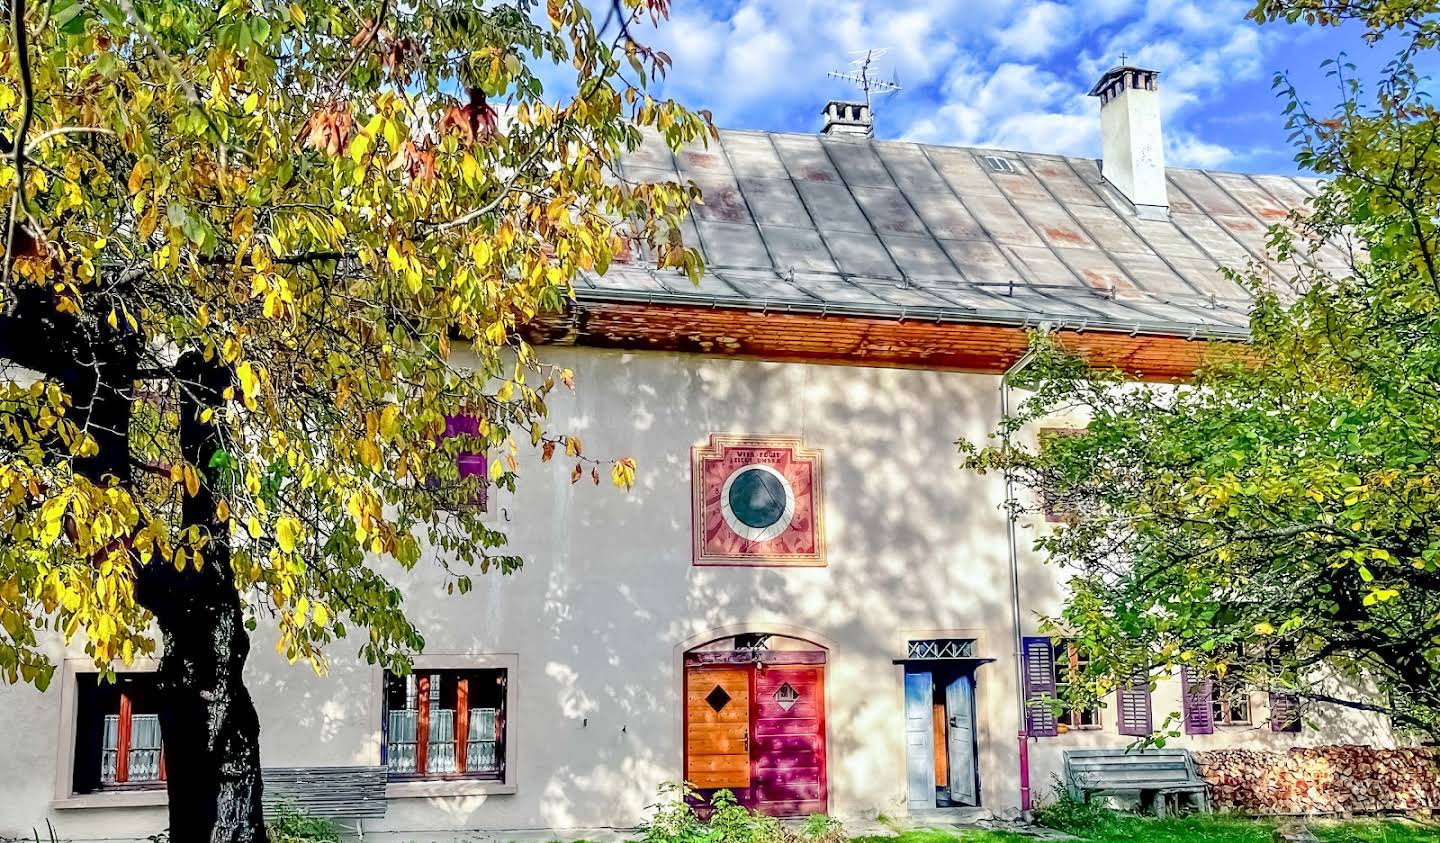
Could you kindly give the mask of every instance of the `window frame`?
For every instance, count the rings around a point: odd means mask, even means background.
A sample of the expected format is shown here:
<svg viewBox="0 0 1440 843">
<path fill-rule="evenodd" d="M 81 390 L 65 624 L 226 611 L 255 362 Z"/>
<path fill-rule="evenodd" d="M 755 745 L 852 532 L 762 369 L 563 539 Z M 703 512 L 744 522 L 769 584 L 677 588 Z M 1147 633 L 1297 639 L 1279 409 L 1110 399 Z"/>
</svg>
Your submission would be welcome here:
<svg viewBox="0 0 1440 843">
<path fill-rule="evenodd" d="M 82 657 L 70 657 L 57 666 L 60 696 L 55 747 L 57 753 L 52 808 L 59 810 L 105 807 L 142 807 L 163 806 L 168 803 L 167 785 L 164 780 L 108 786 L 85 792 L 76 791 L 74 785 L 77 752 L 79 748 L 80 681 L 95 682 L 98 673 L 92 660 Z M 119 675 L 158 672 L 158 662 L 152 657 L 137 657 L 132 665 L 117 665 L 112 668 Z"/>
<path fill-rule="evenodd" d="M 387 767 L 387 798 L 423 798 L 515 793 L 519 755 L 514 713 L 518 711 L 519 658 L 517 654 L 422 654 L 413 658 L 412 673 L 417 676 L 432 673 L 502 670 L 505 674 L 503 705 L 505 720 L 496 726 L 505 750 L 500 775 L 443 774 L 434 775 L 390 774 L 388 770 L 388 720 L 386 671 L 376 668 L 374 675 L 374 697 L 376 704 L 377 764 Z"/>
<path fill-rule="evenodd" d="M 1054 638 L 1052 642 L 1053 652 L 1052 660 L 1056 698 L 1061 701 L 1062 707 L 1056 719 L 1057 724 L 1065 726 L 1066 731 L 1091 731 L 1103 729 L 1099 704 L 1078 709 L 1072 707 L 1064 700 L 1064 690 L 1071 684 L 1068 678 L 1068 672 L 1079 673 L 1083 666 L 1078 648 L 1069 638 Z M 1084 722 L 1087 714 L 1090 722 Z"/>
<path fill-rule="evenodd" d="M 1224 677 L 1212 676 L 1210 699 L 1214 727 L 1249 727 L 1254 725 L 1255 708 L 1250 689 L 1243 679 L 1231 681 L 1229 673 Z M 1234 711 L 1237 701 L 1243 704 L 1245 713 L 1243 718 L 1235 718 Z"/>
</svg>

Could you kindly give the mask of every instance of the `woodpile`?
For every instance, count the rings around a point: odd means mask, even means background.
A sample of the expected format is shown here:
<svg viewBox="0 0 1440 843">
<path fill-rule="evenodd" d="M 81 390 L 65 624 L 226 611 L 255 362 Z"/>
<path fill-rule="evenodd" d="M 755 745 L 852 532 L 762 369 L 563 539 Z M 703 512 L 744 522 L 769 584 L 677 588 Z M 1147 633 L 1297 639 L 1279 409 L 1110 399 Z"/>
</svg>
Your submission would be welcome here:
<svg viewBox="0 0 1440 843">
<path fill-rule="evenodd" d="M 1382 749 L 1364 746 L 1345 745 L 1292 748 L 1286 752 L 1229 749 L 1194 753 L 1200 774 L 1212 785 L 1211 799 L 1214 809 L 1247 813 L 1293 815 L 1370 813 L 1440 809 L 1440 753 L 1426 748 Z"/>
</svg>

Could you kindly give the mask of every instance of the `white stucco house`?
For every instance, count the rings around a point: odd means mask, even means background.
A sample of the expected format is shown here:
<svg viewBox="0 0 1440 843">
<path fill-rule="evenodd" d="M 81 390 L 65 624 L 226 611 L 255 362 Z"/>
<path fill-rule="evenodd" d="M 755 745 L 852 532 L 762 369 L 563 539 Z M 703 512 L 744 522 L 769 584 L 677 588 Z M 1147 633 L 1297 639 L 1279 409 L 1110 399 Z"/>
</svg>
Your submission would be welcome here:
<svg viewBox="0 0 1440 843">
<path fill-rule="evenodd" d="M 1218 269 L 1255 262 L 1287 277 L 1265 254 L 1266 227 L 1314 196 L 1311 179 L 1164 168 L 1156 72 L 1121 66 L 1098 82 L 1104 160 L 872 140 L 865 106 L 832 103 L 821 136 L 722 130 L 718 142 L 674 155 L 657 142 L 628 158 L 630 180 L 695 179 L 706 195 L 684 233 L 707 257 L 702 282 L 651 270 L 643 254 L 583 283 L 573 307 L 536 328 L 547 361 L 574 369 L 580 388 L 550 406 L 555 428 L 583 435 L 589 452 L 635 456 L 641 471 L 631 494 L 580 484 L 537 458 L 523 464 L 517 493 L 492 493 L 486 509 L 527 563 L 516 575 L 481 577 L 471 595 L 447 597 L 436 566 L 420 565 L 405 583 L 412 614 L 429 644 L 412 677 L 388 677 L 337 647 L 325 678 L 278 656 L 262 625 L 246 675 L 261 715 L 265 766 L 387 767 L 387 815 L 366 823 L 367 840 L 455 840 L 461 830 L 634 826 L 667 780 L 734 789 L 744 802 L 776 814 L 858 816 L 971 806 L 1002 812 L 1048 792 L 1067 748 L 1122 747 L 1183 707 L 1188 748 L 1392 741 L 1386 724 L 1349 710 L 1316 708 L 1297 726 L 1264 695 L 1214 683 L 1184 706 L 1179 677 L 1096 710 L 1048 715 L 1024 702 L 1054 690 L 1067 647 L 1040 636 L 1038 616 L 1058 608 L 1064 576 L 1029 549 L 1044 517 L 1007 519 L 1003 481 L 961 471 L 954 440 L 983 438 L 1002 418 L 1002 377 L 1025 353 L 1028 330 L 1043 325 L 1102 365 L 1118 365 L 1140 378 L 1184 378 L 1202 354 L 1200 339 L 1244 340 L 1248 300 Z M 142 664 L 115 686 L 97 686 L 87 659 L 54 643 L 61 671 L 50 691 L 0 685 L 0 718 L 9 724 L 0 776 L 0 838 L 52 823 L 67 840 L 138 840 L 165 827 L 163 763 Z"/>
</svg>

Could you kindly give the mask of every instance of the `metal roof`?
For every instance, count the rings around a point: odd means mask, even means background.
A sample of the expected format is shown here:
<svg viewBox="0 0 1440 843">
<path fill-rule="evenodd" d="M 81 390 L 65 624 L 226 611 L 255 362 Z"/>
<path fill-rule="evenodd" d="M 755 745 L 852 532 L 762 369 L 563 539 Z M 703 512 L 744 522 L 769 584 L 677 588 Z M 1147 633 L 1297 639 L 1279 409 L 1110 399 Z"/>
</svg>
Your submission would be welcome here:
<svg viewBox="0 0 1440 843">
<path fill-rule="evenodd" d="M 1319 187 L 1315 179 L 1169 169 L 1170 221 L 1139 220 L 1125 199 L 1102 180 L 1096 160 L 1009 151 L 927 145 L 865 138 L 723 130 L 717 140 L 672 154 L 655 135 L 622 161 L 623 176 L 629 181 L 694 180 L 705 198 L 683 225 L 683 238 L 704 254 L 706 273 L 698 285 L 673 270 L 656 270 L 650 254 L 613 264 L 606 276 L 581 278 L 576 293 L 581 301 L 644 302 L 965 323 L 1063 327 L 1180 336 L 1242 339 L 1248 336 L 1249 296 L 1219 270 L 1257 264 L 1272 272 L 1271 283 L 1282 289 L 1295 272 L 1266 256 L 1267 227 L 1309 201 Z M 1340 252 L 1326 245 L 1319 258 L 1343 266 Z"/>
</svg>

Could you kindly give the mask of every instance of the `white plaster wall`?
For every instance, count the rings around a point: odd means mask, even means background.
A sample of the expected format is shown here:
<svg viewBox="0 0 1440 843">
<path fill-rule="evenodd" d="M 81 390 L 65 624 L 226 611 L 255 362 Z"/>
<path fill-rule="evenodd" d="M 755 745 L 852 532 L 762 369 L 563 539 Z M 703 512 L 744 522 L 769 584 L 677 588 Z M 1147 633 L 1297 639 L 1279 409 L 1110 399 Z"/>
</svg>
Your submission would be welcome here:
<svg viewBox="0 0 1440 843">
<path fill-rule="evenodd" d="M 761 362 L 673 354 L 547 349 L 545 359 L 576 370 L 578 391 L 552 400 L 553 428 L 583 437 L 587 454 L 636 457 L 640 476 L 632 493 L 569 481 L 569 465 L 525 455 L 519 492 L 498 497 L 496 519 L 528 562 L 516 575 L 484 577 L 468 597 L 446 597 L 434 565 L 408 574 L 410 608 L 434 655 L 514 654 L 516 704 L 508 719 L 513 792 L 391 800 L 386 820 L 367 824 L 367 839 L 454 840 L 462 829 L 577 828 L 634 824 L 653 800 L 659 783 L 681 777 L 680 656 L 686 647 L 741 630 L 805 636 L 829 648 L 827 704 L 831 812 L 841 816 L 905 812 L 901 657 L 909 637 L 975 637 L 980 655 L 998 659 L 978 671 L 977 713 L 982 801 L 997 810 L 1018 804 L 1015 686 L 1001 480 L 959 471 L 956 438 L 982 438 L 998 421 L 998 378 L 980 375 Z M 690 564 L 690 449 L 713 433 L 800 434 L 808 447 L 823 449 L 828 568 L 696 568 Z M 380 720 L 379 672 L 352 658 L 355 648 L 343 642 L 333 648 L 334 668 L 326 678 L 279 658 L 262 625 L 246 675 L 262 717 L 262 755 L 265 766 L 379 763 Z M 50 819 L 68 840 L 141 838 L 164 827 L 164 807 L 118 807 L 108 794 L 75 808 L 62 782 L 69 730 L 58 684 L 49 693 L 0 685 L 0 719 L 9 725 L 0 777 L 0 836 L 27 835 Z M 1026 630 L 1059 598 L 1056 572 L 1026 550 L 1022 578 Z M 1036 790 L 1043 790 L 1065 747 L 1125 744 L 1112 729 L 1032 742 Z M 1295 739 L 1256 732 L 1223 733 L 1210 741 L 1267 745 Z"/>
</svg>

